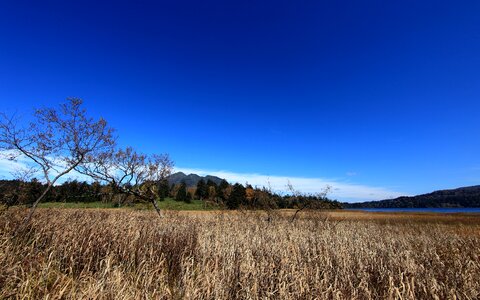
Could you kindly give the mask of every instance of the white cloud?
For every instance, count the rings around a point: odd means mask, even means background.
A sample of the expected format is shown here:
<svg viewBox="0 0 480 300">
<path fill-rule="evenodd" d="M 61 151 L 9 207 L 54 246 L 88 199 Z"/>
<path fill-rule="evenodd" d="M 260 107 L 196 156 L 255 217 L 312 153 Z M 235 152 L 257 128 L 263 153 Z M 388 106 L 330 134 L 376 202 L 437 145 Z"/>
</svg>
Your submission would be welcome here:
<svg viewBox="0 0 480 300">
<path fill-rule="evenodd" d="M 180 171 L 188 174 L 192 173 L 204 176 L 209 175 L 217 176 L 223 178 L 232 183 L 238 182 L 243 184 L 247 182 L 253 186 L 261 187 L 270 185 L 275 192 L 284 193 L 287 191 L 286 185 L 290 182 L 296 190 L 299 190 L 305 193 L 313 193 L 322 192 L 328 184 L 332 189 L 328 196 L 341 201 L 356 202 L 376 200 L 380 200 L 398 197 L 406 194 L 391 190 L 384 187 L 375 187 L 330 179 L 320 178 L 292 177 L 284 176 L 267 175 L 252 173 L 238 173 L 227 171 L 204 170 L 187 168 L 176 168 L 175 171 Z M 28 161 L 26 158 L 19 158 L 16 162 L 0 157 L 0 179 L 5 179 L 12 178 L 12 172 L 26 166 Z M 65 181 L 75 179 L 79 181 L 92 181 L 89 177 L 73 171 L 58 181 L 60 184 Z M 35 175 L 40 179 L 42 178 L 41 173 Z"/>
<path fill-rule="evenodd" d="M 0 158 L 0 179 L 9 178 L 11 177 L 11 172 L 22 168 L 26 165 L 20 162 Z"/>
<path fill-rule="evenodd" d="M 375 187 L 359 184 L 344 182 L 337 180 L 318 178 L 295 177 L 279 176 L 270 176 L 261 174 L 249 173 L 238 173 L 227 171 L 218 171 L 183 168 L 176 168 L 176 171 L 180 171 L 187 174 L 194 173 L 202 176 L 209 175 L 217 176 L 223 178 L 232 183 L 236 182 L 243 183 L 247 182 L 254 186 L 267 186 L 269 182 L 273 190 L 277 192 L 287 192 L 286 186 L 289 182 L 293 185 L 295 189 L 307 193 L 313 193 L 322 192 L 327 185 L 332 188 L 329 197 L 342 201 L 355 202 L 379 200 L 398 197 L 406 194 L 395 191 L 382 187 Z"/>
<path fill-rule="evenodd" d="M 37 169 L 39 165 L 36 165 L 29 159 L 25 156 L 20 155 L 14 160 L 7 159 L 8 155 L 11 151 L 4 151 L 0 153 L 0 179 L 12 179 L 13 175 L 12 174 L 19 170 L 26 169 L 32 166 Z M 61 178 L 57 181 L 57 185 L 69 180 L 87 181 L 91 181 L 90 177 L 79 173 L 75 171 L 72 171 Z M 32 176 L 43 182 L 44 176 L 39 170 Z M 57 175 L 58 173 L 51 169 L 51 177 Z"/>
</svg>

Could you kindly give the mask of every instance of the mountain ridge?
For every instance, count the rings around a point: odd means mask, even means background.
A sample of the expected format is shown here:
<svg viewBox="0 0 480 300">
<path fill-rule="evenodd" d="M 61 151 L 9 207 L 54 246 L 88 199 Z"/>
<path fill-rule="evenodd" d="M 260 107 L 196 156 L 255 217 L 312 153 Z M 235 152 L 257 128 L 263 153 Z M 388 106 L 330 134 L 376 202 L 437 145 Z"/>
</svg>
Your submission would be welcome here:
<svg viewBox="0 0 480 300">
<path fill-rule="evenodd" d="M 188 187 L 192 187 L 196 186 L 198 182 L 202 179 L 206 182 L 209 180 L 213 181 L 215 184 L 219 185 L 220 183 L 223 179 L 219 177 L 210 175 L 202 176 L 193 173 L 189 174 L 188 175 L 182 172 L 177 172 L 167 177 L 168 183 L 171 185 L 180 184 L 183 180 L 187 186 Z"/>
<path fill-rule="evenodd" d="M 455 207 L 459 208 L 474 207 L 480 207 L 480 185 L 476 185 L 474 186 L 461 187 L 453 189 L 447 189 L 434 191 L 430 193 L 413 196 L 403 196 L 392 199 L 381 200 L 377 201 L 371 201 L 356 203 L 343 203 L 344 208 L 442 208 Z"/>
</svg>

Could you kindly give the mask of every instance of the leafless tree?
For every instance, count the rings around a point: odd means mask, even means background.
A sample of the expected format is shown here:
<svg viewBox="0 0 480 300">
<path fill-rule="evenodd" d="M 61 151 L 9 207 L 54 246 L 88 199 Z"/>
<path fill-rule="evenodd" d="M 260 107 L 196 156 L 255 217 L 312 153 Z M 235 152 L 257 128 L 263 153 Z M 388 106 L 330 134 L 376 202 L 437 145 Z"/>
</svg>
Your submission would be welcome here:
<svg viewBox="0 0 480 300">
<path fill-rule="evenodd" d="M 146 156 L 148 155 L 138 153 L 130 147 L 124 149 L 108 151 L 95 155 L 91 155 L 86 158 L 85 162 L 76 166 L 76 170 L 81 173 L 89 176 L 98 181 L 109 184 L 113 187 L 115 193 L 128 195 L 132 195 L 145 201 L 152 203 L 159 216 L 161 216 L 161 211 L 157 204 L 158 192 L 158 183 L 170 175 L 174 164 L 167 154 Z"/>
<path fill-rule="evenodd" d="M 23 126 L 17 116 L 9 116 L 4 113 L 0 114 L 0 152 L 9 159 L 16 161 L 22 157 L 22 163 L 26 164 L 25 170 L 28 174 L 34 171 L 39 173 L 46 186 L 42 193 L 34 202 L 23 224 L 27 224 L 31 219 L 38 204 L 45 196 L 58 179 L 70 172 L 84 161 L 87 156 L 93 156 L 97 153 L 102 152 L 114 145 L 113 132 L 104 119 L 95 120 L 88 116 L 82 105 L 83 101 L 78 98 L 68 98 L 66 103 L 62 104 L 58 109 L 51 108 L 39 109 L 35 111 L 33 121 Z"/>
<path fill-rule="evenodd" d="M 260 189 L 255 189 L 256 206 L 265 211 L 267 215 L 267 222 L 269 223 L 273 221 L 277 215 L 277 211 L 278 207 L 270 181 L 267 181 L 267 186 Z"/>
<path fill-rule="evenodd" d="M 297 210 L 295 212 L 292 218 L 292 223 L 296 218 L 298 213 L 302 211 L 307 209 L 318 208 L 316 207 L 321 200 L 325 199 L 327 195 L 331 190 L 331 186 L 327 185 L 322 191 L 316 194 L 312 195 L 305 194 L 295 189 L 291 182 L 287 182 L 287 190 L 291 193 L 292 197 L 298 204 Z"/>
</svg>

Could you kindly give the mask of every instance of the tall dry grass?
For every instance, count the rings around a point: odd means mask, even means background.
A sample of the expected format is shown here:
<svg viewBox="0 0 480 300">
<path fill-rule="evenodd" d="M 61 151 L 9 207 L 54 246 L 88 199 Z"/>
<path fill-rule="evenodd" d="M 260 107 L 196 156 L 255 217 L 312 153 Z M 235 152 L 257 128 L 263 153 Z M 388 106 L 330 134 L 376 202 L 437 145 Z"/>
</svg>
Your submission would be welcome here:
<svg viewBox="0 0 480 300">
<path fill-rule="evenodd" d="M 24 214 L 19 210 L 8 211 L 0 217 L 0 298 L 27 299 L 247 299 L 478 299 L 480 295 L 480 222 L 479 217 L 400 217 L 370 218 L 358 213 L 332 213 L 328 219 L 325 214 L 308 213 L 292 223 L 290 216 L 276 215 L 270 223 L 259 213 L 226 213 L 170 214 L 160 220 L 154 213 L 111 210 L 65 210 L 45 209 L 38 212 L 29 228 L 23 235 L 12 237 L 12 232 Z"/>
</svg>

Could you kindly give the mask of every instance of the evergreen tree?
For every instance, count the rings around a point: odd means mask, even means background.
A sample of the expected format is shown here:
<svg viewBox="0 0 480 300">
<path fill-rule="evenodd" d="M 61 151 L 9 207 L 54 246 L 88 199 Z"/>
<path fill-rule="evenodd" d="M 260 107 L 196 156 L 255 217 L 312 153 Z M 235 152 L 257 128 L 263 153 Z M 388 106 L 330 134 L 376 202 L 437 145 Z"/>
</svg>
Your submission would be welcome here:
<svg viewBox="0 0 480 300">
<path fill-rule="evenodd" d="M 214 199 L 215 197 L 216 196 L 218 189 L 218 187 L 216 183 L 210 179 L 208 179 L 206 184 L 207 188 L 207 194 L 209 198 L 210 198 L 211 194 L 212 195 L 211 191 L 213 190 L 216 192 L 212 194 L 214 195 L 215 195 L 212 199 L 209 200 L 213 201 L 211 200 L 216 200 Z"/>
<path fill-rule="evenodd" d="M 183 181 L 182 181 L 177 192 L 175 200 L 180 201 L 187 201 L 187 194 L 186 183 Z"/>
<path fill-rule="evenodd" d="M 89 197 L 91 200 L 92 201 L 100 201 L 102 200 L 101 193 L 102 185 L 97 181 L 96 181 L 92 183 L 89 190 Z"/>
<path fill-rule="evenodd" d="M 188 191 L 187 191 L 185 200 L 183 200 L 187 203 L 191 203 L 192 201 L 192 193 L 191 193 Z"/>
<path fill-rule="evenodd" d="M 170 186 L 169 195 L 170 197 L 174 199 L 176 198 L 176 194 L 178 190 L 178 186 L 180 185 L 172 183 Z"/>
<path fill-rule="evenodd" d="M 236 183 L 233 187 L 232 191 L 228 198 L 226 202 L 226 206 L 230 209 L 237 209 L 240 205 L 241 204 L 245 202 L 246 192 L 246 191 L 242 184 Z"/>
<path fill-rule="evenodd" d="M 43 185 L 35 178 L 33 178 L 31 182 L 26 182 L 22 184 L 23 188 L 22 189 L 23 202 L 27 204 L 31 204 L 36 200 L 34 199 L 38 198 L 42 191 Z"/>
<path fill-rule="evenodd" d="M 226 201 L 225 192 L 229 186 L 229 184 L 224 178 L 220 183 L 217 190 L 217 197 L 219 197 L 222 201 Z"/>
<path fill-rule="evenodd" d="M 217 190 L 217 184 L 213 181 L 214 180 L 208 179 L 206 185 L 208 186 L 206 187 L 214 186 Z"/>
<path fill-rule="evenodd" d="M 208 187 L 204 180 L 202 178 L 197 184 L 195 195 L 197 198 L 198 199 L 202 200 L 208 196 Z"/>
<path fill-rule="evenodd" d="M 158 196 L 160 201 L 163 201 L 169 194 L 170 187 L 167 179 L 162 179 L 158 184 Z"/>
</svg>

